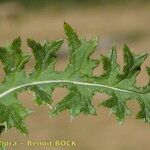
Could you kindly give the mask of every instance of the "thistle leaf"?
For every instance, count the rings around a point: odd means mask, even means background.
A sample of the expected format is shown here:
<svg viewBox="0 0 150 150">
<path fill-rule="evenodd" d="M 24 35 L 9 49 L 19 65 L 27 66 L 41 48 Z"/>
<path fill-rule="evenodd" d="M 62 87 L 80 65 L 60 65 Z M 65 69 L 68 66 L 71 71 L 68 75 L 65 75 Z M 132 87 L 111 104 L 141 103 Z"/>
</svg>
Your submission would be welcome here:
<svg viewBox="0 0 150 150">
<path fill-rule="evenodd" d="M 123 71 L 120 70 L 120 66 L 117 61 L 117 51 L 115 47 L 112 48 L 109 56 L 101 55 L 100 59 L 92 59 L 91 56 L 96 50 L 98 43 L 98 38 L 92 38 L 91 40 L 87 40 L 78 36 L 74 29 L 68 24 L 64 22 L 64 28 L 69 47 L 70 61 L 67 67 L 62 71 L 55 71 L 55 65 L 57 57 L 57 52 L 63 43 L 63 39 L 52 41 L 53 42 L 46 41 L 42 43 L 31 39 L 27 39 L 28 46 L 30 47 L 35 58 L 35 68 L 31 74 L 26 73 L 24 68 L 26 63 L 28 62 L 31 56 L 23 53 L 21 46 L 21 41 L 20 37 L 15 39 L 12 43 L 0 48 L 0 59 L 3 65 L 3 68 L 6 74 L 5 79 L 0 84 L 0 124 L 6 124 L 6 128 L 9 129 L 13 127 L 17 128 L 22 134 L 27 134 L 27 130 L 25 126 L 24 120 L 31 112 L 30 110 L 22 106 L 18 96 L 22 91 L 32 91 L 34 94 L 34 100 L 37 105 L 45 104 L 52 107 L 49 113 L 50 116 L 55 116 L 64 111 L 69 111 L 70 117 L 76 117 L 82 113 L 88 115 L 96 115 L 96 110 L 93 104 L 93 95 L 98 92 L 107 94 L 111 97 L 109 99 L 100 103 L 101 106 L 109 108 L 111 112 L 115 115 L 118 121 L 122 123 L 126 115 L 131 115 L 131 111 L 126 104 L 128 100 L 137 100 L 140 105 L 141 109 L 138 113 L 136 118 L 145 120 L 145 122 L 150 122 L 150 82 L 144 87 L 136 87 L 136 81 L 137 77 L 141 70 L 141 67 L 148 55 L 146 53 L 137 55 L 133 53 L 127 45 L 124 45 L 123 51 L 124 59 L 124 64 Z M 69 93 L 61 100 L 57 104 L 52 98 L 52 93 L 56 87 L 66 87 Z M 93 70 L 100 62 L 103 67 L 103 75 L 93 75 Z M 150 79 L 150 68 L 147 66 L 147 72 Z M 0 132 L 6 129 L 0 126 Z"/>
</svg>

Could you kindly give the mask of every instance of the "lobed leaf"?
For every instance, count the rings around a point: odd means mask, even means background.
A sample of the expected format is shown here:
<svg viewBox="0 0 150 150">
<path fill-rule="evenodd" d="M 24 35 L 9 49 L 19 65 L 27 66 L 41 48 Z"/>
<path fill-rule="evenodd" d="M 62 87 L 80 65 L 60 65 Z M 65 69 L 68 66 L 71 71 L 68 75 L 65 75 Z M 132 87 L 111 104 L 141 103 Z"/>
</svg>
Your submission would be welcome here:
<svg viewBox="0 0 150 150">
<path fill-rule="evenodd" d="M 127 45 L 124 45 L 123 51 L 124 59 L 124 64 L 123 71 L 120 70 L 120 66 L 117 62 L 117 51 L 115 47 L 112 48 L 109 56 L 101 55 L 100 59 L 92 59 L 91 56 L 96 50 L 98 43 L 98 38 L 92 38 L 91 40 L 87 40 L 78 36 L 74 29 L 68 24 L 64 22 L 64 28 L 69 47 L 70 61 L 67 67 L 64 71 L 55 71 L 55 65 L 57 57 L 57 52 L 63 43 L 63 39 L 57 40 L 50 42 L 46 41 L 41 43 L 31 39 L 27 40 L 28 45 L 31 49 L 35 58 L 35 67 L 31 74 L 27 74 L 24 69 L 25 65 L 29 60 L 31 56 L 23 53 L 21 46 L 21 41 L 20 37 L 15 39 L 12 43 L 0 48 L 0 59 L 3 65 L 3 68 L 6 74 L 5 79 L 0 84 L 0 132 L 13 127 L 17 128 L 22 134 L 27 134 L 27 130 L 25 126 L 24 120 L 31 112 L 31 111 L 23 107 L 18 99 L 18 95 L 23 91 L 29 90 L 34 93 L 34 100 L 37 105 L 47 104 L 51 109 L 49 113 L 50 116 L 55 116 L 64 111 L 68 110 L 72 118 L 77 116 L 82 113 L 88 115 L 96 115 L 96 111 L 92 100 L 94 94 L 98 92 L 107 94 L 111 97 L 109 99 L 100 103 L 100 106 L 107 107 L 116 117 L 119 122 L 123 122 L 126 115 L 130 115 L 131 111 L 126 104 L 128 100 L 137 100 L 140 105 L 141 109 L 138 113 L 136 118 L 145 120 L 145 122 L 150 122 L 150 81 L 146 87 L 136 87 L 136 81 L 137 77 L 141 70 L 141 67 L 148 55 L 146 53 L 137 55 L 133 53 Z M 56 87 L 66 87 L 68 90 L 68 94 L 61 100 L 57 104 L 52 98 L 52 94 Z M 93 69 L 99 65 L 100 62 L 103 67 L 103 74 L 95 76 L 93 74 Z M 150 68 L 147 66 L 147 72 L 150 78 Z"/>
</svg>

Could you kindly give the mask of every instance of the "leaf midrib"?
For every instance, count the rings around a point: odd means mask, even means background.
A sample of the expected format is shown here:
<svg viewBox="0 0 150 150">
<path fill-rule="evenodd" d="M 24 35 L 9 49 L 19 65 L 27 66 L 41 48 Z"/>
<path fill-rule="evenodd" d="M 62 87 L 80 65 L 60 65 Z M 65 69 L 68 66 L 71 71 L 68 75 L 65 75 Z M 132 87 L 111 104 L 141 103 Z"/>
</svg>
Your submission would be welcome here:
<svg viewBox="0 0 150 150">
<path fill-rule="evenodd" d="M 24 88 L 31 85 L 40 85 L 44 84 L 57 83 L 71 83 L 76 85 L 89 86 L 100 87 L 110 89 L 116 91 L 123 92 L 131 94 L 142 94 L 142 93 L 138 91 L 134 91 L 125 89 L 121 89 L 121 88 L 114 87 L 107 85 L 95 83 L 82 82 L 69 80 L 44 80 L 46 81 L 42 81 L 32 82 L 24 84 L 14 87 L 13 87 L 10 89 L 2 93 L 0 93 L 0 98 L 1 98 L 19 89 Z"/>
</svg>

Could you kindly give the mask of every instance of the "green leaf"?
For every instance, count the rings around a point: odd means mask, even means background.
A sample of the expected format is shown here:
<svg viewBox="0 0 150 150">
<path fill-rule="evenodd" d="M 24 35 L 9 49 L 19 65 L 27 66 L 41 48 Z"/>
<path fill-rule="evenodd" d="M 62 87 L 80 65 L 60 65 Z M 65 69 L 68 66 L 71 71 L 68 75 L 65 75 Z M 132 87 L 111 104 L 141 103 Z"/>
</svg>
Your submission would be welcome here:
<svg viewBox="0 0 150 150">
<path fill-rule="evenodd" d="M 94 107 L 91 103 L 92 93 L 90 89 L 81 87 L 80 86 L 78 87 L 74 86 L 70 88 L 70 92 L 65 98 L 64 97 L 62 101 L 58 103 L 50 113 L 50 116 L 55 116 L 61 112 L 65 110 L 69 110 L 71 116 L 74 117 L 81 113 L 81 112 L 85 114 L 89 114 L 96 115 L 96 111 Z M 86 92 L 89 92 L 87 93 L 85 93 L 85 92 L 86 89 Z"/>
<path fill-rule="evenodd" d="M 13 42 L 9 44 L 5 47 L 1 47 L 0 50 L 0 59 L 3 64 L 3 67 L 6 73 L 8 74 L 13 73 L 17 71 L 20 71 L 24 69 L 26 63 L 29 61 L 30 57 L 31 56 L 22 53 L 21 48 L 21 40 L 19 36 L 18 38 L 16 38 Z"/>
<path fill-rule="evenodd" d="M 36 63 L 35 66 L 35 77 L 36 77 L 44 70 L 46 70 L 49 65 L 56 60 L 56 53 L 58 49 L 59 49 L 63 42 L 63 40 L 59 40 L 51 42 L 47 42 L 47 40 L 45 43 L 41 44 L 40 43 L 30 39 L 28 39 L 27 42 L 28 42 L 28 46 L 32 49 L 35 59 Z M 52 70 L 53 68 L 55 66 L 52 66 Z"/>
<path fill-rule="evenodd" d="M 141 71 L 141 67 L 148 55 L 146 54 L 134 54 L 127 45 L 124 45 L 123 51 L 124 59 L 124 64 L 123 71 L 121 71 L 120 66 L 117 61 L 117 51 L 115 47 L 112 47 L 110 54 L 107 56 L 101 55 L 100 59 L 93 59 L 91 56 L 96 50 L 98 43 L 98 38 L 92 38 L 91 40 L 87 40 L 78 36 L 74 29 L 68 24 L 64 22 L 64 28 L 69 47 L 69 54 L 70 61 L 67 67 L 62 71 L 55 71 L 55 65 L 57 57 L 57 52 L 60 48 L 63 42 L 63 39 L 52 41 L 53 42 L 45 41 L 43 43 L 30 39 L 27 40 L 28 45 L 31 49 L 35 58 L 35 67 L 31 74 L 26 73 L 24 68 L 26 63 L 28 62 L 31 56 L 24 54 L 21 48 L 21 39 L 19 38 L 15 39 L 12 43 L 0 48 L 0 59 L 3 65 L 4 70 L 6 73 L 5 79 L 0 84 L 0 126 L 0 132 L 13 127 L 17 128 L 22 134 L 27 134 L 27 130 L 25 126 L 24 119 L 32 112 L 21 105 L 18 95 L 23 91 L 32 91 L 34 95 L 34 100 L 37 105 L 47 104 L 51 109 L 49 113 L 50 116 L 55 116 L 64 111 L 69 111 L 69 114 L 74 118 L 82 113 L 88 115 L 96 115 L 96 110 L 93 104 L 93 97 L 97 92 L 109 94 L 110 98 L 109 99 L 100 103 L 101 106 L 109 108 L 110 110 L 116 117 L 119 122 L 123 122 L 126 115 L 131 115 L 131 111 L 126 104 L 128 100 L 137 100 L 141 108 L 137 115 L 137 119 L 143 119 L 147 122 L 150 122 L 150 80 L 146 87 L 137 87 L 136 84 L 137 76 Z M 52 98 L 52 94 L 56 87 L 65 87 L 68 91 L 67 95 L 57 103 Z M 103 67 L 103 75 L 93 75 L 93 69 L 99 65 L 100 62 Z M 150 68 L 147 66 L 147 72 L 150 79 Z M 3 128 L 4 123 L 6 128 Z"/>
<path fill-rule="evenodd" d="M 131 76 L 140 71 L 142 63 L 144 62 L 148 55 L 148 54 L 143 53 L 145 54 L 136 55 L 130 52 L 132 51 L 126 46 L 128 45 L 124 45 L 124 50 L 123 48 L 124 54 L 124 60 L 125 64 L 124 69 L 124 78 L 128 76 Z"/>
<path fill-rule="evenodd" d="M 12 105 L 6 105 L 8 106 L 1 104 L 0 105 L 0 112 L 1 116 L 0 118 L 0 122 L 4 122 L 7 123 L 7 127 L 8 129 L 12 127 L 16 127 L 20 132 L 24 134 L 28 134 L 28 132 L 23 122 L 24 118 L 30 114 L 31 112 L 30 110 L 23 108 L 20 104 L 14 103 L 10 104 Z"/>
<path fill-rule="evenodd" d="M 50 104 L 52 99 L 50 94 L 45 91 L 41 89 L 40 88 L 40 87 L 33 85 L 34 86 L 29 86 L 29 89 L 32 91 L 36 94 L 35 101 L 38 105 L 40 105 L 44 103 Z"/>
<path fill-rule="evenodd" d="M 122 100 L 121 102 L 121 99 L 117 99 L 119 98 L 115 95 L 113 95 L 113 97 L 105 101 L 100 104 L 101 105 L 105 107 L 110 108 L 111 112 L 114 113 L 118 121 L 121 123 L 123 122 L 125 114 L 126 115 L 131 114 L 130 110 L 128 110 L 130 109 L 126 107 L 128 106 L 126 106 L 124 101 Z"/>
<path fill-rule="evenodd" d="M 6 147 L 5 146 L 1 146 L 0 144 L 0 150 L 6 150 Z"/>
<path fill-rule="evenodd" d="M 73 55 L 75 51 L 75 50 L 79 48 L 81 44 L 81 41 L 79 39 L 77 34 L 76 33 L 69 24 L 65 22 L 64 25 L 65 34 L 66 34 L 68 42 L 69 42 L 69 46 L 71 53 L 71 55 Z"/>
</svg>

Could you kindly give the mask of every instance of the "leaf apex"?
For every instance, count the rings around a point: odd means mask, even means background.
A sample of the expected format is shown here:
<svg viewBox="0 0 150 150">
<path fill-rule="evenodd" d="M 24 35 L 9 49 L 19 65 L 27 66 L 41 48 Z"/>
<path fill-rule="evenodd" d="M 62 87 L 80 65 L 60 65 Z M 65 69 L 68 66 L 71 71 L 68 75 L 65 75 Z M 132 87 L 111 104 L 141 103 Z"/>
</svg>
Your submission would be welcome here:
<svg viewBox="0 0 150 150">
<path fill-rule="evenodd" d="M 73 30 L 70 24 L 66 22 L 64 22 L 64 29 L 67 30 Z"/>
</svg>

